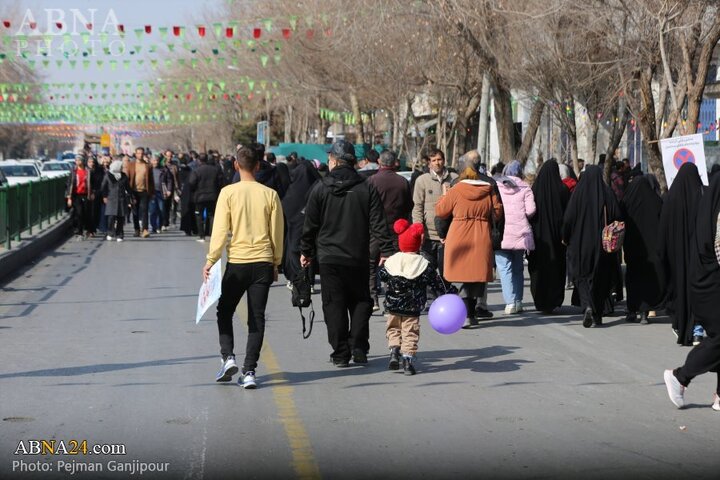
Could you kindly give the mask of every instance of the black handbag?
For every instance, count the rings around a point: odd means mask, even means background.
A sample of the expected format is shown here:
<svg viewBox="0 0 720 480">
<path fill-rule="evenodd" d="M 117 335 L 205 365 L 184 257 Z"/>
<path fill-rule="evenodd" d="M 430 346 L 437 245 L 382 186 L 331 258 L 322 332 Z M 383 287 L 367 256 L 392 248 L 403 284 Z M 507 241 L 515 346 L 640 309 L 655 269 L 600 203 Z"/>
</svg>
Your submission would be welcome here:
<svg viewBox="0 0 720 480">
<path fill-rule="evenodd" d="M 302 268 L 300 273 L 292 283 L 292 293 L 291 297 L 292 305 L 299 308 L 302 321 L 303 334 L 303 338 L 306 339 L 311 335 L 315 313 L 312 305 L 310 273 L 308 267 Z M 301 309 L 310 307 L 309 320 L 310 318 L 310 326 L 306 333 L 306 319 Z"/>
<path fill-rule="evenodd" d="M 492 191 L 490 196 L 491 204 L 490 218 L 491 232 L 491 238 L 493 250 L 502 250 L 501 243 L 502 245 L 504 226 L 504 222 L 499 221 L 494 219 L 494 210 L 493 193 Z"/>
</svg>

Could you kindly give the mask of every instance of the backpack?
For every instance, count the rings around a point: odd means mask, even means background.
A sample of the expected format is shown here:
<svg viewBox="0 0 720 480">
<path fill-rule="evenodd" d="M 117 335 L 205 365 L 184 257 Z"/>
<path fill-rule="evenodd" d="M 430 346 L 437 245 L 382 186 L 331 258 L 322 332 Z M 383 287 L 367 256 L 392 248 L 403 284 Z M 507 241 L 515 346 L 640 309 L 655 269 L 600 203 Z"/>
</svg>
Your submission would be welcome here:
<svg viewBox="0 0 720 480">
<path fill-rule="evenodd" d="M 299 308 L 302 321 L 303 333 L 303 338 L 306 339 L 311 335 L 315 313 L 312 305 L 310 273 L 308 267 L 304 267 L 292 283 L 292 290 L 291 299 L 292 305 Z M 306 319 L 301 309 L 310 307 L 310 312 L 309 316 L 310 320 L 310 327 L 306 335 Z"/>
</svg>

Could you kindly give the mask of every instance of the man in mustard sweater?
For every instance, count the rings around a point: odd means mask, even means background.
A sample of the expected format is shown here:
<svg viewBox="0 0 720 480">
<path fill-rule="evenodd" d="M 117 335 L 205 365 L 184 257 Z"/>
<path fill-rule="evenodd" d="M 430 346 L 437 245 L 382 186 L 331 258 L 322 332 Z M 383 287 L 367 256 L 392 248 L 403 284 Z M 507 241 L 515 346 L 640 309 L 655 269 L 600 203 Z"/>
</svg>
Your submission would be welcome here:
<svg viewBox="0 0 720 480">
<path fill-rule="evenodd" d="M 278 277 L 278 269 L 283 257 L 284 219 L 281 205 L 277 192 L 255 181 L 254 174 L 259 166 L 254 152 L 243 147 L 238 153 L 235 167 L 242 181 L 222 188 L 217 202 L 207 261 L 202 274 L 207 281 L 210 268 L 220 259 L 229 234 L 231 238 L 227 247 L 228 260 L 221 286 L 222 291 L 217 308 L 217 318 L 222 359 L 222 366 L 216 377 L 216 382 L 229 382 L 238 370 L 234 354 L 234 341 L 232 320 L 233 314 L 242 296 L 247 292 L 248 320 L 248 335 L 245 360 L 238 383 L 246 389 L 256 389 L 255 371 L 263 342 L 265 326 L 265 312 L 270 286 Z"/>
</svg>

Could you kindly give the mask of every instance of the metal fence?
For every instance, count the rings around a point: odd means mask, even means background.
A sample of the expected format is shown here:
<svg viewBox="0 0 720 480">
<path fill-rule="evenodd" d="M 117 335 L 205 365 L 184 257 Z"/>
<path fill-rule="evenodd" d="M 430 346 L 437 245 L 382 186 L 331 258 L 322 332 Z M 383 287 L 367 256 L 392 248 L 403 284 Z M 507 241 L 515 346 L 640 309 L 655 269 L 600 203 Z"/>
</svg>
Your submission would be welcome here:
<svg viewBox="0 0 720 480">
<path fill-rule="evenodd" d="M 64 213 L 66 204 L 65 193 L 67 177 L 60 177 L 40 180 L 18 185 L 0 187 L 0 245 L 4 245 L 6 249 L 10 250 L 12 241 L 20 241 L 22 232 L 32 233 L 34 229 L 40 229 L 53 218 L 57 219 Z"/>
</svg>

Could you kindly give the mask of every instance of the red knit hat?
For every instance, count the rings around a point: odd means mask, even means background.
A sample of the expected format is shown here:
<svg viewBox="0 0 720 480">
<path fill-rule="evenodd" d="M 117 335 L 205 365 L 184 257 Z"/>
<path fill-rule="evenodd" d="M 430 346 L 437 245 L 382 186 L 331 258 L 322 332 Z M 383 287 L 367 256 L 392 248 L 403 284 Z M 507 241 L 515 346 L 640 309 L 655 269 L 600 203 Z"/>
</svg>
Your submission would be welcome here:
<svg viewBox="0 0 720 480">
<path fill-rule="evenodd" d="M 424 228 L 422 224 L 418 223 L 410 224 L 406 219 L 398 219 L 394 225 L 394 230 L 398 237 L 399 248 L 401 252 L 412 253 L 418 252 L 420 250 L 422 241 L 422 236 L 424 232 Z"/>
</svg>

